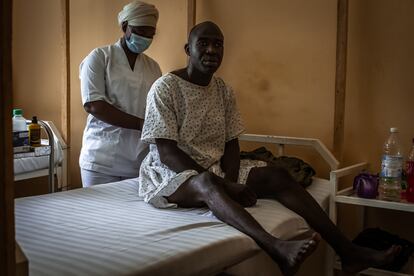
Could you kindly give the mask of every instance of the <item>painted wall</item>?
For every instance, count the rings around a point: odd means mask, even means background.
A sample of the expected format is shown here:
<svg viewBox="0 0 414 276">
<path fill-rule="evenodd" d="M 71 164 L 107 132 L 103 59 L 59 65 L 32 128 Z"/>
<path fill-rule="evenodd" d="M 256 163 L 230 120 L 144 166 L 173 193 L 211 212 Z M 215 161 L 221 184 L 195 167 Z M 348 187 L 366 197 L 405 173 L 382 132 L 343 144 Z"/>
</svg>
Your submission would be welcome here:
<svg viewBox="0 0 414 276">
<path fill-rule="evenodd" d="M 212 20 L 221 27 L 225 37 L 225 52 L 223 64 L 218 74 L 222 77 L 234 88 L 247 132 L 265 134 L 319 138 L 331 149 L 333 141 L 334 88 L 335 72 L 336 25 L 336 2 L 327 0 L 305 1 L 300 0 L 290 1 L 262 1 L 235 0 L 229 1 L 206 0 L 197 2 L 197 22 Z M 327 168 L 311 150 L 305 159 L 315 165 L 318 172 L 322 175 L 326 174 Z M 294 149 L 287 152 L 294 155 L 296 151 Z"/>
<path fill-rule="evenodd" d="M 31 119 L 32 116 L 36 116 L 40 119 L 53 121 L 59 130 L 60 129 L 61 103 L 60 92 L 62 88 L 63 72 L 63 54 L 61 46 L 61 25 L 62 19 L 60 1 L 48 0 L 31 1 L 17 0 L 13 0 L 13 7 L 12 38 L 12 63 L 13 85 L 13 102 L 14 108 L 23 108 L 25 119 Z"/>
<path fill-rule="evenodd" d="M 382 145 L 387 138 L 390 127 L 398 127 L 400 131 L 400 138 L 407 156 L 411 146 L 411 141 L 414 136 L 414 81 L 413 77 L 414 45 L 414 19 L 412 15 L 414 11 L 414 1 L 408 0 L 389 1 L 385 0 L 367 0 L 363 1 L 350 1 L 349 12 L 349 28 L 348 73 L 347 84 L 344 153 L 344 165 L 350 164 L 362 161 L 368 161 L 371 165 L 370 170 L 375 173 L 379 171 L 382 151 Z M 398 233 L 404 237 L 413 240 L 414 223 L 404 223 L 404 221 L 412 221 L 412 215 L 393 211 L 383 211 L 376 209 L 368 210 L 368 225 L 375 225 L 394 233 Z M 351 221 L 355 218 L 348 211 L 349 220 Z"/>
<path fill-rule="evenodd" d="M 414 2 L 409 0 L 390 1 L 382 0 L 370 0 L 368 1 L 351 1 L 350 8 L 348 66 L 345 129 L 345 143 L 344 162 L 350 163 L 360 160 L 368 160 L 372 165 L 372 170 L 377 172 L 380 168 L 380 161 L 382 150 L 382 143 L 387 139 L 389 127 L 398 127 L 400 131 L 400 138 L 407 153 L 411 146 L 411 140 L 414 136 L 414 85 L 412 63 L 414 59 L 414 19 L 412 15 L 414 11 Z"/>
</svg>

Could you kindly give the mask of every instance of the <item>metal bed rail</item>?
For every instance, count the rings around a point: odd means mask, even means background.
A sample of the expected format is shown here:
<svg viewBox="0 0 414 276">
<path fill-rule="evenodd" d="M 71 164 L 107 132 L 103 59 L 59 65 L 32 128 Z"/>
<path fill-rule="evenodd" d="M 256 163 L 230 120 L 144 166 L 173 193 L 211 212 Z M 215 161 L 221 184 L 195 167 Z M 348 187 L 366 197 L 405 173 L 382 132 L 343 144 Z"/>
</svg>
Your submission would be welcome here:
<svg viewBox="0 0 414 276">
<path fill-rule="evenodd" d="M 47 135 L 48 140 L 48 144 L 50 147 L 49 161 L 49 165 L 48 172 L 49 170 L 48 179 L 48 187 L 49 193 L 53 193 L 55 190 L 54 180 L 55 170 L 55 152 L 54 143 L 55 143 L 54 139 L 54 135 L 52 130 L 46 122 L 42 120 L 38 120 L 39 125 L 44 129 Z M 26 124 L 31 124 L 31 120 L 26 120 Z"/>
</svg>

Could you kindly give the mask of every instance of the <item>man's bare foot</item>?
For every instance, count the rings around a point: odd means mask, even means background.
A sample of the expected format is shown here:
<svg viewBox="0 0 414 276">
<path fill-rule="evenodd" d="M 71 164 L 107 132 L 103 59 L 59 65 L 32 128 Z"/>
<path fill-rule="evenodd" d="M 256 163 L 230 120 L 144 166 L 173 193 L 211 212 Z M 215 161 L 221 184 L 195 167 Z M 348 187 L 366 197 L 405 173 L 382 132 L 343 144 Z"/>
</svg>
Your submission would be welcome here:
<svg viewBox="0 0 414 276">
<path fill-rule="evenodd" d="M 342 266 L 342 270 L 348 273 L 356 273 L 361 271 L 370 267 L 377 267 L 391 263 L 394 259 L 401 251 L 401 247 L 393 245 L 388 250 L 380 251 L 369 248 L 357 246 L 351 250 L 349 254 L 341 257 Z"/>
<path fill-rule="evenodd" d="M 314 233 L 311 238 L 303 240 L 297 240 L 288 241 L 278 240 L 271 251 L 271 253 L 268 252 L 271 256 L 278 264 L 283 275 L 287 276 L 294 275 L 298 271 L 300 266 L 307 257 L 312 254 L 317 247 L 321 238 L 319 234 Z"/>
</svg>

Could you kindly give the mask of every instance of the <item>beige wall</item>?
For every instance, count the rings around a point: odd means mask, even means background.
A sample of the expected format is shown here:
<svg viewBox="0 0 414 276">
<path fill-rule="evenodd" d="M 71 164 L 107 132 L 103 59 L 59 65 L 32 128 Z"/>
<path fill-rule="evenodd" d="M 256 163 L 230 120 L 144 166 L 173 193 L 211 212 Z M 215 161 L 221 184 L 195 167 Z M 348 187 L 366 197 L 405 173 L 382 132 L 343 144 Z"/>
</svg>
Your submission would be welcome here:
<svg viewBox="0 0 414 276">
<path fill-rule="evenodd" d="M 50 0 L 27 1 L 23 0 L 14 0 L 13 5 L 12 40 L 12 63 L 13 85 L 13 100 L 14 108 L 23 108 L 25 119 L 31 119 L 32 116 L 36 116 L 40 119 L 53 121 L 60 130 L 61 101 L 60 94 L 62 86 L 62 81 L 63 54 L 61 46 L 61 25 L 62 21 L 60 1 Z"/>
<path fill-rule="evenodd" d="M 358 1 L 350 1 L 349 20 L 348 75 L 347 84 L 344 153 L 344 165 L 367 160 L 371 165 L 371 172 L 379 172 L 382 146 L 388 135 L 389 128 L 393 126 L 401 128 L 400 138 L 407 154 L 411 146 L 411 141 L 414 136 L 414 80 L 413 76 L 414 46 L 414 19 L 412 15 L 414 11 L 414 1 L 408 0 L 389 1 L 385 0 L 370 0 Z M 407 238 L 413 239 L 414 223 L 404 223 L 404 220 L 413 222 L 412 215 L 391 211 L 369 210 L 369 224 L 377 225 L 392 232 L 396 232 Z"/>
<path fill-rule="evenodd" d="M 332 89 L 334 84 L 335 60 L 336 4 L 329 0 L 305 1 L 260 1 L 253 3 L 247 0 L 219 1 L 206 0 L 198 2 L 197 21 L 212 20 L 220 25 L 225 35 L 225 57 L 219 74 L 232 85 L 236 92 L 245 123 L 248 131 L 273 134 L 316 137 L 322 139 L 329 147 L 332 143 L 333 103 L 334 99 Z"/>
<path fill-rule="evenodd" d="M 256 133 L 319 138 L 331 149 L 333 141 L 333 132 L 334 94 L 336 27 L 336 2 L 328 0 L 304 1 L 281 1 L 263 0 L 255 2 L 245 0 L 221 1 L 206 0 L 197 2 L 197 21 L 211 20 L 219 24 L 225 35 L 225 54 L 223 64 L 219 73 L 235 90 L 247 132 Z M 318 172 L 326 175 L 327 167 L 310 151 L 306 159 L 317 167 Z M 296 151 L 290 151 L 291 155 Z"/>
<path fill-rule="evenodd" d="M 382 150 L 382 143 L 387 139 L 389 127 L 399 127 L 401 140 L 407 153 L 411 145 L 411 140 L 414 136 L 414 83 L 413 76 L 414 46 L 414 19 L 412 15 L 414 11 L 414 2 L 410 0 L 389 1 L 385 0 L 366 0 L 364 1 L 351 1 L 350 10 L 348 65 L 345 129 L 345 151 L 344 157 L 346 164 L 360 160 L 366 160 L 370 162 L 374 171 L 378 171 L 380 167 L 380 157 Z"/>
</svg>

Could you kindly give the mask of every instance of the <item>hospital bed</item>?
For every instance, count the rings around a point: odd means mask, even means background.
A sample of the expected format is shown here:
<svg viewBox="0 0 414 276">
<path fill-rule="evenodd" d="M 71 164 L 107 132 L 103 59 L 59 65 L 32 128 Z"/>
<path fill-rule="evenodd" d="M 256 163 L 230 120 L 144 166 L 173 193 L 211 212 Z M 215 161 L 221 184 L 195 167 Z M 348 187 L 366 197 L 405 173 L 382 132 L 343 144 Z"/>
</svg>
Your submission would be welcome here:
<svg viewBox="0 0 414 276">
<path fill-rule="evenodd" d="M 67 187 L 67 153 L 68 147 L 55 126 L 52 121 L 45 121 L 39 120 L 38 122 L 41 126 L 42 131 L 47 135 L 46 139 L 42 139 L 42 146 L 49 145 L 49 151 L 48 155 L 30 156 L 26 153 L 15 154 L 14 161 L 14 180 L 17 181 L 40 177 L 48 176 L 48 188 L 49 192 L 59 191 L 66 187 Z M 55 185 L 55 175 L 57 180 L 57 185 Z M 28 119 L 27 124 L 32 123 Z"/>
<path fill-rule="evenodd" d="M 233 275 L 274 275 L 278 268 L 251 238 L 215 218 L 207 208 L 173 209 L 157 209 L 143 202 L 137 195 L 137 179 L 127 180 L 57 193 L 15 199 L 16 239 L 28 258 L 30 275 L 216 275 L 223 272 Z M 261 200 L 255 206 L 247 209 L 267 231 L 283 239 L 292 239 L 310 232 L 309 226 L 303 219 L 274 200 Z M 331 172 L 338 167 L 338 162 L 326 147 L 317 139 L 254 135 L 243 135 L 239 140 L 275 144 L 279 154 L 284 154 L 284 145 L 295 145 L 312 147 L 328 163 Z M 314 178 L 312 184 L 307 189 L 326 212 L 334 206 L 330 196 L 335 191 L 337 185 L 331 178 Z"/>
</svg>

